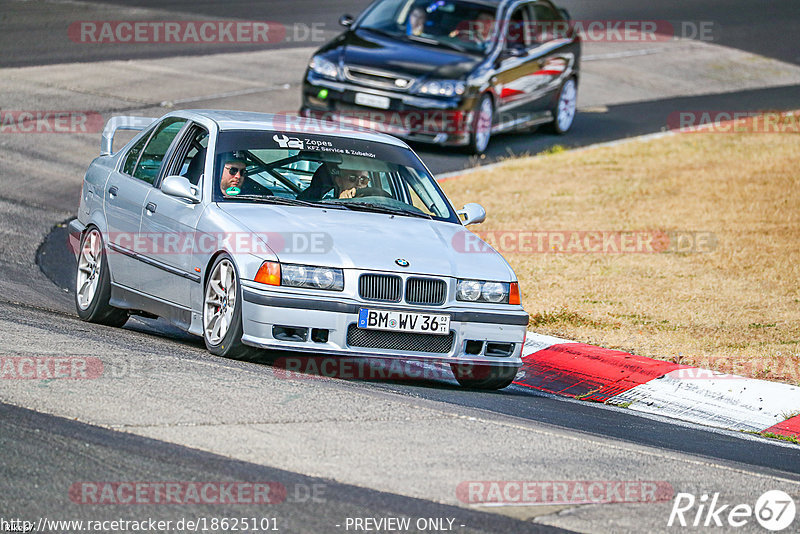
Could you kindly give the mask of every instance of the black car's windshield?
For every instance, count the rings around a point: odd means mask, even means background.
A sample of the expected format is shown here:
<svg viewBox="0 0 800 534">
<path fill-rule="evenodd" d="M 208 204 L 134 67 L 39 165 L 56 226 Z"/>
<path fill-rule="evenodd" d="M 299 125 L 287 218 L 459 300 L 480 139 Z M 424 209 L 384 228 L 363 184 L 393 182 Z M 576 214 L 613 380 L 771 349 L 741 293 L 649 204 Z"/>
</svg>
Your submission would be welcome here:
<svg viewBox="0 0 800 534">
<path fill-rule="evenodd" d="M 394 36 L 468 52 L 481 53 L 488 51 L 491 45 L 495 30 L 496 11 L 494 7 L 462 0 L 384 0 L 375 5 L 360 22 L 358 27 Z"/>
<path fill-rule="evenodd" d="M 220 133 L 215 161 L 214 200 L 220 202 L 254 202 L 338 209 L 348 208 L 365 211 L 421 217 L 457 222 L 457 217 L 435 181 L 414 154 L 406 148 L 345 137 L 297 135 L 269 132 L 237 131 Z"/>
</svg>

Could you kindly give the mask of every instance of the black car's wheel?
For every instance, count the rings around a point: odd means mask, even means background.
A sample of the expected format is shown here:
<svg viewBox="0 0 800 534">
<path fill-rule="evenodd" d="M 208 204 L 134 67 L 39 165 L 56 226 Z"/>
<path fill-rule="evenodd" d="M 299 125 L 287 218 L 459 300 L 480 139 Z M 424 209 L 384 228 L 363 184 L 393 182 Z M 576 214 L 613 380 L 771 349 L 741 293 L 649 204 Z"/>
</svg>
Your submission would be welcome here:
<svg viewBox="0 0 800 534">
<path fill-rule="evenodd" d="M 517 368 L 513 367 L 505 367 L 476 364 L 451 364 L 451 368 L 457 381 L 461 386 L 474 389 L 489 390 L 497 390 L 502 389 L 510 385 L 513 381 L 517 373 Z"/>
<path fill-rule="evenodd" d="M 82 236 L 79 252 L 76 279 L 75 301 L 77 313 L 82 320 L 89 322 L 118 327 L 124 325 L 128 318 L 128 312 L 111 306 L 109 302 L 111 290 L 109 267 L 107 261 L 102 235 L 97 228 L 92 227 Z"/>
<path fill-rule="evenodd" d="M 488 146 L 490 140 L 494 109 L 492 99 L 490 95 L 484 94 L 481 98 L 474 114 L 468 149 L 472 154 L 482 154 Z"/>
<path fill-rule="evenodd" d="M 555 106 L 551 111 L 554 118 L 550 126 L 552 131 L 560 135 L 567 133 L 572 126 L 577 110 L 577 83 L 575 78 L 571 77 L 564 82 L 561 86 Z"/>
<path fill-rule="evenodd" d="M 203 316 L 203 335 L 206 347 L 213 354 L 234 359 L 244 359 L 254 354 L 255 349 L 245 346 L 241 340 L 243 334 L 241 289 L 237 271 L 231 257 L 226 254 L 222 254 L 216 260 L 210 270 L 204 289 Z"/>
</svg>

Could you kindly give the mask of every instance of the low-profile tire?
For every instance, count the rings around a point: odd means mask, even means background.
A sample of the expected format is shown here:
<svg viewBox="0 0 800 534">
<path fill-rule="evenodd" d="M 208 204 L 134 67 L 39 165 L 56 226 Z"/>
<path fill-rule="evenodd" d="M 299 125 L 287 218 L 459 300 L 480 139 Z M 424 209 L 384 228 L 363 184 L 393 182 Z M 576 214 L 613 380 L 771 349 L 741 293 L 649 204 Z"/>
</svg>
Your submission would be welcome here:
<svg viewBox="0 0 800 534">
<path fill-rule="evenodd" d="M 456 379 L 461 386 L 472 389 L 491 390 L 497 390 L 502 389 L 508 386 L 513 382 L 518 370 L 516 367 L 495 366 L 478 364 L 451 364 L 451 368 Z"/>
<path fill-rule="evenodd" d="M 493 119 L 494 109 L 492 98 L 489 94 L 484 94 L 480 99 L 478 105 L 475 110 L 467 147 L 469 153 L 478 155 L 484 153 L 488 145 L 491 138 L 491 131 Z"/>
<path fill-rule="evenodd" d="M 559 135 L 564 135 L 572 128 L 577 111 L 577 82 L 574 77 L 570 77 L 561 85 L 555 105 L 551 110 L 554 118 L 549 125 L 551 131 Z"/>
<path fill-rule="evenodd" d="M 212 354 L 238 360 L 250 358 L 255 354 L 256 350 L 243 344 L 241 340 L 243 334 L 242 317 L 242 294 L 240 281 L 236 267 L 231 257 L 226 254 L 222 254 L 215 261 L 211 267 L 204 287 L 203 298 L 203 337 L 207 348 Z"/>
<path fill-rule="evenodd" d="M 110 276 L 110 270 L 101 233 L 96 227 L 90 227 L 83 235 L 81 239 L 78 257 L 78 266 L 76 274 L 75 299 L 76 310 L 82 320 L 93 323 L 116 327 L 122 327 L 127 321 L 129 316 L 128 311 L 113 307 L 109 303 L 111 291 Z"/>
</svg>

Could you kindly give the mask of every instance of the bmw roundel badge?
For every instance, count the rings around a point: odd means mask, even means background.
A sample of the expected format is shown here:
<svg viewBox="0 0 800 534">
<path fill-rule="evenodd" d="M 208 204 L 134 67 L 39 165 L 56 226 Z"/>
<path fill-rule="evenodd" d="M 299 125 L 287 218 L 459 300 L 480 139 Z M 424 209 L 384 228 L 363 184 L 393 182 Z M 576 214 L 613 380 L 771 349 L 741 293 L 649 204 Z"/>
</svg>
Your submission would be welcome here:
<svg viewBox="0 0 800 534">
<path fill-rule="evenodd" d="M 410 264 L 407 260 L 402 258 L 399 258 L 395 260 L 395 263 L 399 266 L 404 267 L 408 267 Z"/>
</svg>

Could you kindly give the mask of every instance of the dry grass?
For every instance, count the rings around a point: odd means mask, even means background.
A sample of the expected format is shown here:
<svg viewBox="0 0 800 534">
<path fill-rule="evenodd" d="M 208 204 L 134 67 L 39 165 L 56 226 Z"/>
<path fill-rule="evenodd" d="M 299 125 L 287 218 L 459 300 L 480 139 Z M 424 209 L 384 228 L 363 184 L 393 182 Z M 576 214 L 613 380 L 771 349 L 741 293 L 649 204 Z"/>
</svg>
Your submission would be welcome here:
<svg viewBox="0 0 800 534">
<path fill-rule="evenodd" d="M 470 228 L 474 231 L 662 231 L 711 232 L 718 242 L 712 253 L 663 252 L 646 254 L 562 253 L 504 253 L 520 278 L 525 308 L 531 315 L 532 330 L 653 357 L 754 377 L 800 383 L 800 136 L 788 134 L 682 134 L 663 139 L 506 162 L 503 166 L 444 182 L 443 187 L 456 205 L 479 200 L 488 210 L 487 222 Z"/>
</svg>

